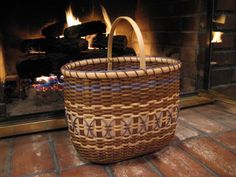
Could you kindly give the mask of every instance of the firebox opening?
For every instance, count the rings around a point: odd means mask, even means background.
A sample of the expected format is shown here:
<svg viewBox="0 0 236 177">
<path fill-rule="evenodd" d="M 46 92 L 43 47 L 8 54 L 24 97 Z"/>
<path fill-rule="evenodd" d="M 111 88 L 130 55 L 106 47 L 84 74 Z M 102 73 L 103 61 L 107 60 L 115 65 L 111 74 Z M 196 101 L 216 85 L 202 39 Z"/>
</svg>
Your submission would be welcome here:
<svg viewBox="0 0 236 177">
<path fill-rule="evenodd" d="M 79 1 L 65 1 L 45 0 L 34 2 L 24 1 L 19 2 L 10 0 L 1 2 L 5 12 L 1 27 L 1 43 L 4 47 L 4 58 L 1 54 L 1 81 L 4 92 L 3 98 L 7 108 L 6 116 L 13 116 L 43 112 L 57 111 L 64 109 L 63 96 L 63 78 L 60 72 L 60 67 L 66 63 L 71 61 L 91 58 L 106 57 L 107 53 L 107 41 L 112 22 L 119 14 L 114 13 L 110 15 L 111 11 L 115 6 L 107 10 L 107 2 L 105 3 L 92 0 L 88 1 L 83 0 Z M 127 23 L 121 23 L 115 34 L 113 41 L 113 56 L 136 55 L 132 42 L 132 29 Z M 135 7 L 136 1 L 132 1 L 132 6 Z M 135 9 L 129 12 L 132 17 Z M 12 78 L 7 80 L 5 77 Z"/>
<path fill-rule="evenodd" d="M 98 1 L 94 0 L 64 0 L 60 1 L 52 0 L 31 1 L 25 0 L 20 1 L 8 0 L 3 0 L 0 7 L 1 12 L 0 41 L 1 46 L 0 59 L 0 69 L 1 93 L 0 101 L 7 105 L 7 111 L 5 115 L 9 116 L 63 110 L 63 79 L 60 72 L 60 66 L 71 61 L 91 58 L 106 57 L 107 51 L 107 40 L 111 24 L 117 16 L 129 16 L 136 21 L 142 32 L 144 40 L 146 56 L 162 56 L 180 59 L 182 63 L 181 76 L 181 94 L 196 93 L 209 84 L 211 88 L 235 83 L 235 42 L 234 38 L 235 32 L 234 3 L 230 1 L 228 6 L 223 4 L 221 0 L 216 1 L 212 0 L 210 2 L 214 2 L 214 9 L 208 1 L 196 0 L 157 1 L 149 0 L 145 1 L 139 0 L 115 0 L 111 1 L 107 0 Z M 130 25 L 124 21 L 119 24 L 114 39 L 113 56 L 123 56 L 139 54 L 137 39 Z M 68 27 L 67 20 L 74 19 L 75 23 Z M 214 10 L 212 20 L 209 16 L 210 9 Z M 210 78 L 210 84 L 205 82 L 206 78 Z M 66 14 L 71 15 L 66 18 Z"/>
</svg>

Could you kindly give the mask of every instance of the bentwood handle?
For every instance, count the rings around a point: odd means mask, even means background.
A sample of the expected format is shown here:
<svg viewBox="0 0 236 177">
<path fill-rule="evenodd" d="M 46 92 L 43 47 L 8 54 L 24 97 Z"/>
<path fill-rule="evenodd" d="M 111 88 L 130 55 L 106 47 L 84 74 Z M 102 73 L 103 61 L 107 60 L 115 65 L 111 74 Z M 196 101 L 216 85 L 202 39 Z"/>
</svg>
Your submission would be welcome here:
<svg viewBox="0 0 236 177">
<path fill-rule="evenodd" d="M 116 19 L 115 20 L 112 25 L 108 40 L 108 51 L 107 55 L 108 61 L 108 70 L 112 70 L 112 45 L 114 32 L 117 25 L 121 20 L 126 20 L 130 23 L 134 30 L 137 37 L 139 47 L 140 51 L 139 57 L 140 59 L 140 69 L 146 69 L 146 63 L 145 58 L 144 45 L 143 38 L 140 30 L 138 26 L 134 20 L 132 18 L 124 16 L 121 16 Z"/>
</svg>

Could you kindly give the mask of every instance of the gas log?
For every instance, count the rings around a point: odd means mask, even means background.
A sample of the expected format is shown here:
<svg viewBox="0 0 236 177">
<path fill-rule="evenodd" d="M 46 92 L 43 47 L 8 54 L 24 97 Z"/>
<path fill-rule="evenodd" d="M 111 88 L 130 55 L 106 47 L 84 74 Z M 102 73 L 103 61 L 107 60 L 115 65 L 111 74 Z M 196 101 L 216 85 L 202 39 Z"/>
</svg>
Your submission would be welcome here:
<svg viewBox="0 0 236 177">
<path fill-rule="evenodd" d="M 60 67 L 71 60 L 72 56 L 61 53 L 50 53 L 52 54 L 38 55 L 25 55 L 22 59 L 17 62 L 16 66 L 17 72 L 19 76 L 22 79 L 26 79 L 24 78 L 30 79 L 33 81 L 35 77 L 38 77 L 44 75 L 54 74 L 60 76 Z"/>
<path fill-rule="evenodd" d="M 106 58 L 107 56 L 107 49 L 98 49 L 100 50 L 94 49 L 96 50 L 89 50 L 81 51 L 80 56 L 81 59 L 85 59 L 98 58 Z M 114 50 L 112 53 L 113 58 L 114 57 L 125 56 L 135 56 L 136 54 L 133 48 L 130 48 L 128 47 L 123 50 L 121 51 Z"/>
<path fill-rule="evenodd" d="M 113 36 L 113 41 L 112 45 L 113 49 L 117 51 L 126 49 L 128 41 L 127 42 L 127 37 L 123 35 L 115 35 L 117 36 Z M 108 37 L 106 37 L 106 36 L 102 34 L 103 35 L 97 35 L 93 40 L 92 47 L 98 48 L 101 49 L 107 48 L 108 44 Z"/>
<path fill-rule="evenodd" d="M 53 52 L 73 53 L 77 53 L 88 48 L 88 42 L 84 39 L 74 39 L 56 38 L 40 38 L 38 39 L 29 39 L 25 40 L 22 42 L 21 51 L 24 52 L 28 52 L 32 50 L 38 51 Z"/>
<path fill-rule="evenodd" d="M 61 23 L 57 23 L 48 26 L 42 30 L 42 34 L 46 37 L 45 38 L 33 39 L 27 39 L 22 41 L 21 51 L 28 54 L 24 56 L 17 62 L 16 67 L 18 75 L 22 79 L 31 79 L 32 81 L 37 77 L 44 75 L 54 74 L 58 76 L 61 76 L 60 70 L 61 66 L 71 61 L 75 60 L 79 60 L 92 58 L 105 57 L 107 56 L 107 52 L 108 38 L 104 34 L 106 30 L 106 26 L 103 22 L 99 21 L 94 21 L 66 28 L 64 31 L 64 38 L 58 38 L 62 33 L 64 27 Z M 113 37 L 113 56 L 123 56 L 128 55 L 132 56 L 135 55 L 135 51 L 131 48 L 127 48 L 127 36 L 118 35 Z M 93 47 L 100 48 L 92 50 L 88 49 L 88 41 L 80 37 L 84 36 L 91 35 L 96 33 L 96 36 L 93 40 Z M 33 54 L 29 52 L 33 50 L 40 52 L 46 52 L 43 54 Z"/>
<path fill-rule="evenodd" d="M 93 34 L 99 34 L 105 33 L 106 29 L 106 25 L 101 21 L 92 21 L 90 22 L 85 23 L 78 25 L 69 27 L 64 30 L 64 34 L 65 38 L 75 39 L 76 38 Z"/>
<path fill-rule="evenodd" d="M 58 76 L 60 76 L 61 75 L 60 70 L 61 66 L 71 61 L 87 59 L 94 58 L 102 58 L 107 56 L 107 49 L 93 50 L 87 50 L 89 49 L 82 51 L 78 54 L 53 53 L 44 54 L 38 55 L 25 55 L 21 60 L 17 62 L 16 68 L 18 74 L 21 79 L 28 79 L 28 78 L 32 80 L 36 77 L 38 77 L 44 75 L 54 74 Z M 133 56 L 135 55 L 135 51 L 131 48 L 128 48 L 128 47 L 121 51 L 114 51 L 113 54 L 114 57 L 123 56 Z"/>
<path fill-rule="evenodd" d="M 72 53 L 76 53 L 80 51 L 85 50 L 88 48 L 88 44 L 87 40 L 83 39 L 73 39 L 57 38 L 59 39 L 49 40 L 45 39 L 45 45 L 44 45 L 46 53 L 47 52 L 57 52 Z"/>
<path fill-rule="evenodd" d="M 47 38 L 54 38 L 58 37 L 63 34 L 64 28 L 65 27 L 64 23 L 55 23 L 51 25 L 49 25 L 46 27 L 42 29 L 42 35 L 46 37 Z"/>
</svg>

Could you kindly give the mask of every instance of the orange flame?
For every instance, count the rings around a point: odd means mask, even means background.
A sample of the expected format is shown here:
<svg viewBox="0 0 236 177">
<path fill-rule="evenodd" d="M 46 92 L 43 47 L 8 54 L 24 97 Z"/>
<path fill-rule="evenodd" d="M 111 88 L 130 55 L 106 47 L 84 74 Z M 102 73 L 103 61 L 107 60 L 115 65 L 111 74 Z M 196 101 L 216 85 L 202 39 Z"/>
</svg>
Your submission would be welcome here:
<svg viewBox="0 0 236 177">
<path fill-rule="evenodd" d="M 6 71 L 4 58 L 3 49 L 1 43 L 0 44 L 0 83 L 4 83 L 5 81 L 6 75 Z"/>
<path fill-rule="evenodd" d="M 102 14 L 106 25 L 106 34 L 108 35 L 110 33 L 111 27 L 111 22 L 107 12 L 105 8 L 103 8 L 105 7 L 101 5 Z"/>
<path fill-rule="evenodd" d="M 221 24 L 225 24 L 226 20 L 226 16 L 225 15 L 222 15 L 218 16 L 215 20 L 214 18 L 213 22 Z"/>
<path fill-rule="evenodd" d="M 69 7 L 66 11 L 66 15 L 67 25 L 68 27 L 81 24 L 81 21 L 80 23 L 79 18 L 76 18 L 73 14 L 71 6 L 69 6 Z"/>
<path fill-rule="evenodd" d="M 212 32 L 213 37 L 211 42 L 214 43 L 221 43 L 222 41 L 221 36 L 222 38 L 223 32 Z"/>
<path fill-rule="evenodd" d="M 93 47 L 92 48 L 93 40 L 96 36 L 96 34 L 91 34 L 93 35 L 88 35 L 84 38 L 88 41 L 88 49 L 97 49 Z"/>
</svg>

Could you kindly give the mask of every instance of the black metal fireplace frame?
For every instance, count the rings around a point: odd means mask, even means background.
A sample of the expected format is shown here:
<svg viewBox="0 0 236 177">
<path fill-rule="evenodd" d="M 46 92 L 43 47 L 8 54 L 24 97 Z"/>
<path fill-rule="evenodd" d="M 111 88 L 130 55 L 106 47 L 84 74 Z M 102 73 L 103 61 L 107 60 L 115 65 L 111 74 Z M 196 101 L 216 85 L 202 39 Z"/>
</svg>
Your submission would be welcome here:
<svg viewBox="0 0 236 177">
<path fill-rule="evenodd" d="M 30 114 L 18 116 L 13 116 L 0 118 L 0 129 L 6 125 L 13 125 L 13 126 L 17 124 L 26 124 L 31 122 L 48 121 L 53 120 L 57 120 L 59 119 L 64 121 L 65 110 L 62 109 L 62 110 L 46 112 L 43 112 Z M 208 46 L 206 50 L 205 64 L 204 71 L 204 81 L 203 86 L 206 92 L 210 89 L 211 64 L 212 46 L 211 40 L 212 38 L 213 23 L 212 22 L 214 14 L 214 10 L 215 0 L 208 0 L 207 3 L 207 39 L 206 44 L 207 42 Z M 196 89 L 195 91 L 187 93 L 182 93 L 181 95 L 182 97 L 189 96 L 193 96 L 198 94 L 199 90 Z M 62 126 L 66 127 L 66 123 L 65 122 Z M 11 133 L 10 133 L 5 136 L 7 136 L 11 135 Z M 15 134 L 19 134 L 21 133 L 17 133 Z"/>
</svg>

